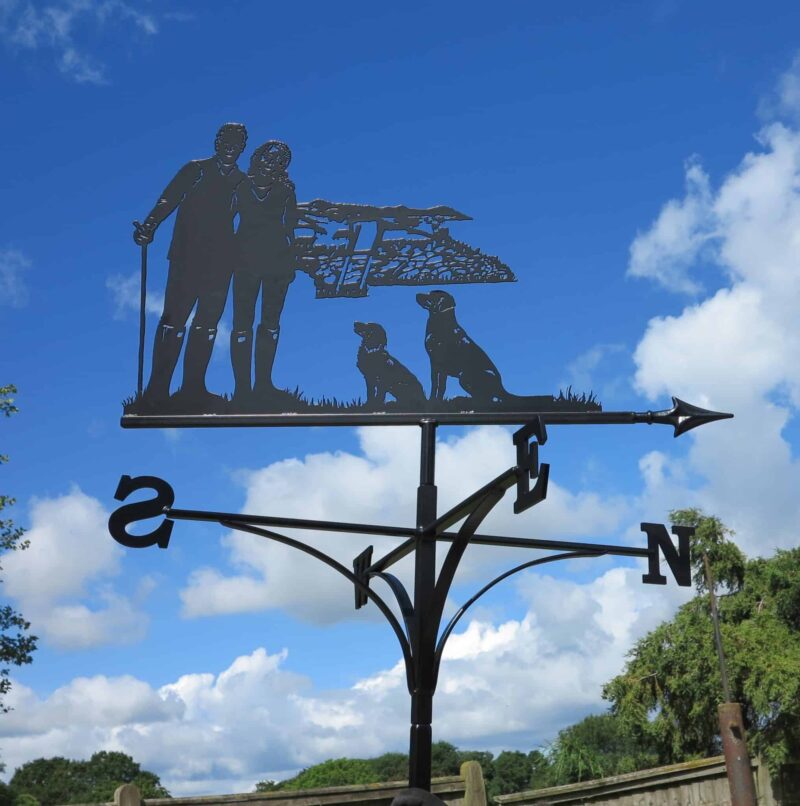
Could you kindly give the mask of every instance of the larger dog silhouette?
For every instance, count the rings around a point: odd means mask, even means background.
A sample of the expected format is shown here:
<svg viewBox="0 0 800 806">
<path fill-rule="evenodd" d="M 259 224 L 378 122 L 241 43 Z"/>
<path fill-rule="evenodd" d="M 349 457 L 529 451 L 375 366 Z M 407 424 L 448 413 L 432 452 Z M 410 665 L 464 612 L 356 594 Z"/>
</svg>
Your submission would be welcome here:
<svg viewBox="0 0 800 806">
<path fill-rule="evenodd" d="M 510 394 L 504 387 L 498 369 L 482 348 L 471 339 L 455 318 L 455 300 L 449 293 L 439 290 L 417 294 L 416 299 L 419 305 L 428 311 L 425 345 L 431 363 L 431 401 L 443 401 L 448 377 L 456 378 L 465 392 L 481 404 L 494 403 L 526 403 L 530 398 Z"/>
</svg>

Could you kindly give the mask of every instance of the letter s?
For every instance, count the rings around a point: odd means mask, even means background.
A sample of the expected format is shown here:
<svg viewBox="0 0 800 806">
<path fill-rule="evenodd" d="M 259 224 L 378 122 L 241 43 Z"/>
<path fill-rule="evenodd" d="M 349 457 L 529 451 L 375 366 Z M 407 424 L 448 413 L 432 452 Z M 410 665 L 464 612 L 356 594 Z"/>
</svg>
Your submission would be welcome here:
<svg viewBox="0 0 800 806">
<path fill-rule="evenodd" d="M 143 535 L 130 535 L 125 528 L 131 523 L 163 514 L 165 509 L 171 507 L 174 501 L 174 491 L 167 482 L 157 477 L 149 476 L 140 476 L 133 478 L 124 474 L 120 479 L 115 495 L 116 500 L 123 501 L 132 493 L 141 489 L 153 488 L 157 494 L 155 498 L 121 506 L 111 514 L 108 524 L 110 534 L 118 543 L 131 548 L 142 548 L 156 545 L 166 550 L 175 522 L 166 518 L 154 531 Z"/>
</svg>

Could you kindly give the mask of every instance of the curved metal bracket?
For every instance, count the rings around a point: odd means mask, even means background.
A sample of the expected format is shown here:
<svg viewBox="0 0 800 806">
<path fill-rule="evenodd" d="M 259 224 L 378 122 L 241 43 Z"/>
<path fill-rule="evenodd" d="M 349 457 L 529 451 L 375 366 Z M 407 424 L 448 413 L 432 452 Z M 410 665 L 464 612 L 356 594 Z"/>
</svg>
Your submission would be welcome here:
<svg viewBox="0 0 800 806">
<path fill-rule="evenodd" d="M 245 524 L 223 520 L 219 522 L 224 527 L 252 533 L 259 536 L 268 538 L 301 551 L 323 562 L 346 578 L 374 602 L 386 618 L 396 635 L 400 644 L 406 669 L 407 686 L 411 692 L 414 688 L 414 672 L 410 646 L 400 624 L 386 603 L 361 580 L 347 568 L 326 554 L 312 547 L 293 539 L 265 529 Z"/>
<path fill-rule="evenodd" d="M 379 578 L 386 582 L 394 594 L 400 608 L 406 627 L 407 634 L 410 637 L 413 626 L 414 608 L 406 589 L 397 577 L 387 572 L 373 572 L 369 576 Z"/>
<path fill-rule="evenodd" d="M 564 559 L 573 559 L 585 557 L 596 557 L 605 555 L 604 551 L 592 552 L 585 551 L 583 552 L 566 552 L 526 562 L 511 569 L 498 576 L 482 588 L 463 605 L 450 620 L 438 641 L 434 655 L 434 681 L 438 680 L 439 668 L 445 645 L 456 625 L 469 607 L 491 589 L 505 579 L 523 570 L 536 566 Z"/>
<path fill-rule="evenodd" d="M 430 618 L 426 620 L 426 627 L 421 644 L 429 644 L 433 649 L 438 631 L 447 596 L 458 566 L 471 538 L 487 515 L 502 498 L 507 490 L 514 482 L 513 474 L 489 489 L 475 504 L 460 529 L 446 556 L 434 588 L 431 606 Z"/>
</svg>

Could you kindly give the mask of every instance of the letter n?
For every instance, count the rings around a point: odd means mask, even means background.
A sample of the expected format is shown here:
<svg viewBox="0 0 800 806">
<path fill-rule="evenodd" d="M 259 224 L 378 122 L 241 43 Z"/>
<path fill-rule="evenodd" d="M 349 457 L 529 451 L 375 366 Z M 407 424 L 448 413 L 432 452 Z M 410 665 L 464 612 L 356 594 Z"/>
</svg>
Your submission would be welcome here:
<svg viewBox="0 0 800 806">
<path fill-rule="evenodd" d="M 642 576 L 642 581 L 647 584 L 665 585 L 668 579 L 660 573 L 660 554 L 662 554 L 679 586 L 691 586 L 690 547 L 690 538 L 694 533 L 694 527 L 678 525 L 672 525 L 671 532 L 678 537 L 678 548 L 676 549 L 664 525 L 653 523 L 641 523 L 641 530 L 647 534 L 648 540 L 648 573 Z"/>
</svg>

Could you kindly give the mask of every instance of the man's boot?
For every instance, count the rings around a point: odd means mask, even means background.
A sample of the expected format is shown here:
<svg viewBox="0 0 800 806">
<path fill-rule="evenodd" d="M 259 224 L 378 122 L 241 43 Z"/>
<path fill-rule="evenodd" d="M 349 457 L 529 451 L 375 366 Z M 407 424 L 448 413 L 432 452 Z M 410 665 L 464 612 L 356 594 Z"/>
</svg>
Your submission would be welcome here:
<svg viewBox="0 0 800 806">
<path fill-rule="evenodd" d="M 153 354 L 150 378 L 143 394 L 144 400 L 152 404 L 162 404 L 168 401 L 171 381 L 184 341 L 185 330 L 175 328 L 160 321 L 157 329 L 153 347 Z"/>
<path fill-rule="evenodd" d="M 255 349 L 255 379 L 254 392 L 260 397 L 270 397 L 276 391 L 272 381 L 272 373 L 279 335 L 280 328 L 270 329 L 263 325 L 259 325 L 256 332 Z"/>
<path fill-rule="evenodd" d="M 209 398 L 214 397 L 207 392 L 205 384 L 205 376 L 212 352 L 216 335 L 216 328 L 208 328 L 192 324 L 189 333 L 184 360 L 183 382 L 179 393 L 182 403 L 202 409 L 210 402 Z"/>
<path fill-rule="evenodd" d="M 235 381 L 234 400 L 237 404 L 247 404 L 252 396 L 252 386 L 251 375 L 253 331 L 249 330 L 232 332 L 230 338 L 230 348 L 231 362 Z"/>
</svg>

